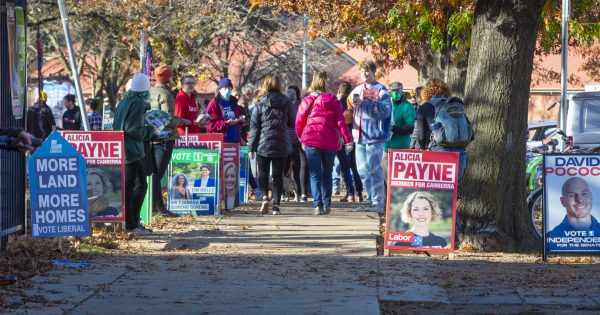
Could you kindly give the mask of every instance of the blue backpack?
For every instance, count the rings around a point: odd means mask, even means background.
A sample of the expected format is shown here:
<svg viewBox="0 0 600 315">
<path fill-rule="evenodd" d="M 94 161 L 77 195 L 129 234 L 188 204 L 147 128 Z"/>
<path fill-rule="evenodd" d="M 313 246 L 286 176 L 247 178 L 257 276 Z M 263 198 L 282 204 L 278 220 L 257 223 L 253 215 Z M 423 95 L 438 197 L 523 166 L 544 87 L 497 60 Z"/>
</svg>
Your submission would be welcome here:
<svg viewBox="0 0 600 315">
<path fill-rule="evenodd" d="M 463 148 L 469 144 L 473 138 L 473 132 L 466 115 L 465 105 L 461 99 L 457 97 L 452 97 L 446 100 L 438 102 L 435 106 L 435 115 L 434 122 L 431 127 L 434 139 L 437 144 L 444 147 Z"/>
</svg>

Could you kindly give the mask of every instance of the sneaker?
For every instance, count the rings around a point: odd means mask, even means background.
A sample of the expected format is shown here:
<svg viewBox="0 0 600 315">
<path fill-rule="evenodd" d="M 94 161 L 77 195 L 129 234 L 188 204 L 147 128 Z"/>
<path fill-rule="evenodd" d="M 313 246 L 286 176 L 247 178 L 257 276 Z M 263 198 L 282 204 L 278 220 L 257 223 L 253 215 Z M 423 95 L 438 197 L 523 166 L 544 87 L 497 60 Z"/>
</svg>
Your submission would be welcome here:
<svg viewBox="0 0 600 315">
<path fill-rule="evenodd" d="M 327 215 L 331 213 L 331 207 L 329 206 L 325 206 L 324 209 L 323 214 Z"/>
<path fill-rule="evenodd" d="M 374 205 L 370 205 L 366 207 L 364 211 L 372 212 L 376 212 L 383 213 L 385 211 L 383 207 L 384 206 Z"/>
<path fill-rule="evenodd" d="M 141 228 L 140 229 L 139 227 L 132 230 L 128 233 L 128 236 L 132 237 L 133 236 L 146 236 L 151 234 L 151 232 L 149 230 Z"/>
<path fill-rule="evenodd" d="M 307 202 L 308 200 L 308 199 L 307 195 L 302 195 L 300 199 L 302 203 L 303 202 Z"/>
<path fill-rule="evenodd" d="M 265 200 L 265 201 L 262 202 L 260 209 L 260 213 L 261 215 L 268 214 L 269 212 L 269 202 Z"/>
<path fill-rule="evenodd" d="M 343 202 L 349 202 L 354 203 L 356 201 L 354 196 L 352 196 L 346 195 L 346 196 L 338 201 Z"/>
<path fill-rule="evenodd" d="M 363 199 L 362 194 L 358 194 L 358 202 L 362 203 L 363 201 Z"/>
<path fill-rule="evenodd" d="M 314 208 L 314 215 L 321 215 L 325 212 L 324 211 L 322 206 L 318 206 Z"/>
<path fill-rule="evenodd" d="M 356 211 L 367 211 L 369 210 L 366 210 L 371 208 L 371 205 L 369 204 L 366 204 L 362 205 L 356 208 Z"/>
<path fill-rule="evenodd" d="M 280 215 L 282 214 L 279 208 L 279 207 L 274 206 L 273 208 L 272 215 Z"/>
</svg>

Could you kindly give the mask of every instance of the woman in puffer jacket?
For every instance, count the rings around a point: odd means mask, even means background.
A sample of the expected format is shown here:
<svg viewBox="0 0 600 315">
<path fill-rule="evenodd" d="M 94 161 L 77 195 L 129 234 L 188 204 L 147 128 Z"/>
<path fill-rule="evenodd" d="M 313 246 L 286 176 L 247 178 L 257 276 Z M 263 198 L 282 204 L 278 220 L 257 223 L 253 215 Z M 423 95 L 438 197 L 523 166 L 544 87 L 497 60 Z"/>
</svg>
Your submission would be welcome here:
<svg viewBox="0 0 600 315">
<path fill-rule="evenodd" d="M 312 83 L 309 89 L 310 94 L 303 99 L 299 107 L 296 119 L 296 133 L 300 139 L 307 156 L 310 178 L 311 189 L 314 199 L 313 203 L 315 215 L 329 214 L 331 210 L 332 180 L 332 170 L 336 152 L 345 144 L 346 151 L 351 151 L 353 147 L 352 137 L 345 122 L 340 101 L 332 94 L 326 93 L 328 81 L 326 72 L 319 72 L 314 75 Z"/>
<path fill-rule="evenodd" d="M 256 106 L 252 113 L 248 145 L 249 158 L 253 159 L 256 153 L 258 185 L 264 194 L 261 214 L 267 214 L 269 207 L 268 199 L 269 173 L 272 166 L 273 188 L 272 194 L 273 204 L 273 215 L 282 214 L 279 207 L 283 188 L 283 172 L 287 158 L 292 151 L 292 146 L 288 128 L 293 127 L 294 123 L 293 116 L 294 112 L 290 100 L 281 92 L 282 88 L 279 76 L 271 75 L 265 78 L 257 96 Z"/>
</svg>

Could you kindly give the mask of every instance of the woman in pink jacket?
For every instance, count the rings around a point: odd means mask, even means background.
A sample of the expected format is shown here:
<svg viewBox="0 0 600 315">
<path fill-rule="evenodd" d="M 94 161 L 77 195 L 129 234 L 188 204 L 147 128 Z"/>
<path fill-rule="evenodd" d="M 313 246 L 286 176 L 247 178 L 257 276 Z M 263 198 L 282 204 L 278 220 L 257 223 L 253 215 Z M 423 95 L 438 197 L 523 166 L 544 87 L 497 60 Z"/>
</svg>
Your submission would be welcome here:
<svg viewBox="0 0 600 315">
<path fill-rule="evenodd" d="M 353 147 L 352 138 L 344 119 L 340 101 L 332 94 L 324 93 L 327 89 L 327 72 L 320 72 L 315 74 L 307 96 L 303 99 L 299 107 L 296 119 L 296 133 L 299 137 L 307 157 L 310 177 L 311 190 L 314 198 L 314 215 L 329 214 L 331 210 L 332 180 L 332 170 L 336 153 L 345 142 L 345 151 L 351 151 Z"/>
</svg>

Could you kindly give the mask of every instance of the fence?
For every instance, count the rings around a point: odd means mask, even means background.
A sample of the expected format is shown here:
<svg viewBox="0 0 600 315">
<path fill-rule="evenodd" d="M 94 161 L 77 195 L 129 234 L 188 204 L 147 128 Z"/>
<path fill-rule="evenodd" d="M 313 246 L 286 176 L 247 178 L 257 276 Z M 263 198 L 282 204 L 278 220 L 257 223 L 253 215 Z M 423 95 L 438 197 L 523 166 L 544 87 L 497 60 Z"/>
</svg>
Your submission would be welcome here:
<svg viewBox="0 0 600 315">
<path fill-rule="evenodd" d="M 0 150 L 0 250 L 4 250 L 8 239 L 8 235 L 12 233 L 23 233 L 26 224 L 25 220 L 26 202 L 25 204 L 26 184 L 25 159 L 24 154 L 4 151 Z M 15 119 L 13 114 L 10 96 L 11 86 L 9 75 L 9 66 L 7 16 L 6 4 L 10 1 L 0 0 L 0 127 L 24 127 L 25 119 Z M 20 1 L 12 1 L 16 5 L 24 8 L 25 13 L 27 0 Z"/>
</svg>

